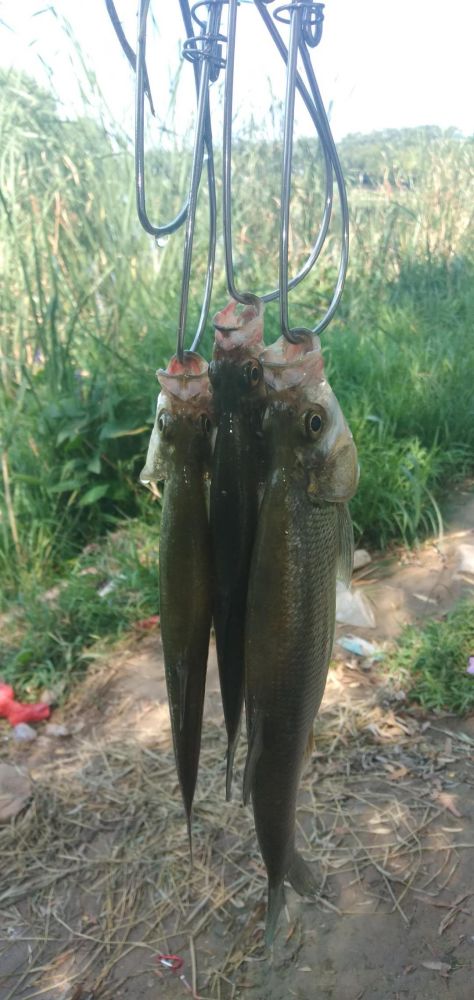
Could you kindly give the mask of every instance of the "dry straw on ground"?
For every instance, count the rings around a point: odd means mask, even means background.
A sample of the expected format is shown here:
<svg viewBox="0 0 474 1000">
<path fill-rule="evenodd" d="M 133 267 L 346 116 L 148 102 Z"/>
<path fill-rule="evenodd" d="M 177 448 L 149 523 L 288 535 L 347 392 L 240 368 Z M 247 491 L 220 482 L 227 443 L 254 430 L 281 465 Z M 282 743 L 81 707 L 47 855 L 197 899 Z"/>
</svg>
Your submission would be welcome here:
<svg viewBox="0 0 474 1000">
<path fill-rule="evenodd" d="M 132 976 L 147 975 L 149 981 L 167 979 L 166 997 L 198 995 L 214 1000 L 235 997 L 239 982 L 246 983 L 254 963 L 264 959 L 262 938 L 266 874 L 256 844 L 251 811 L 239 803 L 244 750 L 239 753 L 232 804 L 224 803 L 225 738 L 222 724 L 206 721 L 194 817 L 194 867 L 190 867 L 187 838 L 171 749 L 141 745 L 122 734 L 111 740 L 93 733 L 62 744 L 53 759 L 39 760 L 34 771 L 34 798 L 19 819 L 0 830 L 1 891 L 0 906 L 4 958 L 10 978 L 1 1000 L 31 1000 L 38 997 L 71 1000 L 119 996 Z M 340 666 L 333 676 L 329 703 L 317 724 L 316 748 L 302 785 L 298 815 L 298 839 L 304 855 L 315 863 L 322 885 L 316 904 L 301 901 L 289 891 L 289 924 L 282 920 L 281 942 L 289 955 L 297 947 L 310 911 L 316 925 L 322 913 L 395 911 L 408 924 L 407 907 L 414 893 L 434 902 L 455 871 L 460 851 L 472 845 L 458 843 L 456 849 L 438 821 L 447 808 L 456 815 L 454 799 L 443 802 L 440 775 L 449 762 L 472 759 L 472 741 L 440 735 L 436 748 L 426 743 L 426 728 L 420 720 L 406 715 L 402 718 L 382 700 L 378 689 L 357 703 L 350 696 L 351 673 Z M 184 954 L 187 960 L 183 980 L 156 962 L 158 953 Z M 19 967 L 10 956 L 15 945 Z M 440 915 L 454 920 L 457 912 Z"/>
</svg>

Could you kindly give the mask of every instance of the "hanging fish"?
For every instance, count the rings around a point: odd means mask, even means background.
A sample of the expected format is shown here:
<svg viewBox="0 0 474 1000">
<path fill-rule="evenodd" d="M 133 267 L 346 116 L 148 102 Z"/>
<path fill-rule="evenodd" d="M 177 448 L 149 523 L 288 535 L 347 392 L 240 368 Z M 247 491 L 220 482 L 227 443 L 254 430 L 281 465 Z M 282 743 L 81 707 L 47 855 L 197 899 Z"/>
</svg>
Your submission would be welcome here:
<svg viewBox="0 0 474 1000">
<path fill-rule="evenodd" d="M 233 762 L 240 728 L 244 690 L 244 638 L 246 599 L 251 555 L 257 524 L 260 484 L 262 479 L 261 456 L 261 422 L 266 393 L 262 367 L 258 359 L 263 349 L 263 302 L 256 300 L 243 308 L 233 301 L 214 317 L 215 339 L 213 358 L 209 368 L 217 430 L 213 457 L 210 502 L 210 516 L 213 557 L 214 587 L 213 614 L 222 700 L 228 740 L 226 784 L 226 799 L 230 800 Z"/>
<path fill-rule="evenodd" d="M 162 389 L 159 395 L 155 423 L 151 437 L 145 466 L 140 475 L 141 482 L 147 484 L 164 480 L 164 486 L 160 542 L 160 621 L 175 759 L 186 815 L 191 851 L 191 814 L 199 761 L 203 709 L 212 609 L 210 533 L 208 515 L 208 479 L 210 472 L 212 442 L 211 399 L 207 363 L 197 354 L 185 351 L 182 363 L 174 356 L 166 369 L 156 373 Z"/>
<path fill-rule="evenodd" d="M 257 835 L 268 876 L 267 944 L 271 944 L 284 900 L 283 882 L 286 877 L 299 894 L 315 894 L 316 884 L 312 873 L 295 848 L 295 814 L 297 793 L 306 751 L 312 740 L 313 723 L 324 693 L 335 628 L 336 574 L 350 580 L 353 548 L 351 523 L 346 503 L 354 494 L 358 480 L 357 454 L 353 439 L 336 398 L 324 376 L 323 361 L 318 338 L 309 338 L 294 346 L 281 339 L 261 356 L 269 394 L 264 427 L 268 437 L 269 465 L 252 560 L 248 592 L 245 648 L 246 662 L 246 702 L 248 718 L 249 745 L 244 782 L 244 802 L 251 794 Z"/>
</svg>

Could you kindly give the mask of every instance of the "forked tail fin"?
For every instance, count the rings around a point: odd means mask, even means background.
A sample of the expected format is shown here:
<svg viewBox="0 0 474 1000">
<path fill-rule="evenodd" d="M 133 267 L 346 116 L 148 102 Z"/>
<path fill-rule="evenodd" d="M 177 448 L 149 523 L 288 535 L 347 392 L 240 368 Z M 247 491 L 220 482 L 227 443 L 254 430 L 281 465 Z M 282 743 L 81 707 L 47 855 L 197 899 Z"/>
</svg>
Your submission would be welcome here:
<svg viewBox="0 0 474 1000">
<path fill-rule="evenodd" d="M 226 801 L 231 801 L 231 791 L 234 759 L 238 735 L 233 740 L 229 740 L 228 744 L 226 762 Z"/>
</svg>

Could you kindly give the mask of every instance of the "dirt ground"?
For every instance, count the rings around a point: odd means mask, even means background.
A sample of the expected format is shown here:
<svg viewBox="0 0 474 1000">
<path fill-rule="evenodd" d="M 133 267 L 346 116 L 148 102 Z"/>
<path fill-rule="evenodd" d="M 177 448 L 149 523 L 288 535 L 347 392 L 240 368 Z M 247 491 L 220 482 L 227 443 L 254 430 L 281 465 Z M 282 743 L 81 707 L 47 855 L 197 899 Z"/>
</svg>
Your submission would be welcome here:
<svg viewBox="0 0 474 1000">
<path fill-rule="evenodd" d="M 286 909 L 271 955 L 263 948 L 266 880 L 254 833 L 251 811 L 239 803 L 245 752 L 243 742 L 238 755 L 233 803 L 224 802 L 225 740 L 213 650 L 210 662 L 201 765 L 194 815 L 194 866 L 189 865 L 187 839 L 173 765 L 159 631 L 146 635 L 132 634 L 106 655 L 100 650 L 87 678 L 64 709 L 54 713 L 53 721 L 65 724 L 70 734 L 62 738 L 40 735 L 32 745 L 14 745 L 5 722 L 0 730 L 0 760 L 12 763 L 33 780 L 31 801 L 16 820 L 0 828 L 0 1000 L 112 1000 L 182 1000 L 193 995 L 214 1000 L 314 1000 L 436 1000 L 440 997 L 472 1000 L 474 963 L 474 717 L 427 716 L 405 704 L 403 694 L 390 686 L 382 662 L 371 666 L 347 656 L 338 645 L 316 731 L 315 749 L 302 785 L 297 819 L 299 846 L 321 880 L 317 902 L 301 899 L 288 887 Z M 474 544 L 474 491 L 457 494 L 445 539 L 429 542 L 418 551 L 375 560 L 357 574 L 355 586 L 363 588 L 375 611 L 376 629 L 338 629 L 339 634 L 356 633 L 383 646 L 405 623 L 447 610 L 465 590 L 472 591 L 474 576 L 460 572 L 460 546 Z M 180 955 L 185 964 L 175 972 L 166 964 L 166 954 Z"/>
</svg>

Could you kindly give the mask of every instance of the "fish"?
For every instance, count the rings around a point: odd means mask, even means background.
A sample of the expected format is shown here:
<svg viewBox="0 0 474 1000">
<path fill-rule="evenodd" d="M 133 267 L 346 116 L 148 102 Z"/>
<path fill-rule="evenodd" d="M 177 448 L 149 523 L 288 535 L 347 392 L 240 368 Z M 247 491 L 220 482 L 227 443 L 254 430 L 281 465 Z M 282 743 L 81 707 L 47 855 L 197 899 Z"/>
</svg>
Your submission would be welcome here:
<svg viewBox="0 0 474 1000">
<path fill-rule="evenodd" d="M 145 465 L 140 475 L 140 481 L 147 486 L 164 480 L 160 542 L 160 622 L 175 761 L 186 817 L 190 851 L 192 860 L 192 808 L 198 772 L 206 676 L 212 614 L 212 573 L 208 497 L 213 435 L 212 405 L 207 362 L 195 353 L 185 351 L 182 362 L 174 355 L 165 370 L 158 370 L 157 375 L 161 388 Z"/>
<path fill-rule="evenodd" d="M 212 544 L 214 585 L 213 616 L 222 701 L 228 741 L 226 775 L 226 799 L 230 800 L 234 756 L 239 735 L 244 695 L 244 641 L 247 589 L 251 555 L 257 524 L 262 473 L 261 423 L 266 394 L 262 367 L 258 359 L 263 350 L 263 303 L 256 298 L 242 309 L 234 299 L 214 317 L 215 343 L 209 375 L 212 386 L 216 428 L 210 494 L 210 517 Z"/>
<path fill-rule="evenodd" d="M 358 486 L 357 449 L 336 397 L 326 379 L 319 340 L 309 337 L 294 346 L 282 338 L 260 356 L 269 393 L 263 431 L 268 438 L 268 469 L 249 576 L 245 638 L 245 691 L 248 727 L 248 751 L 244 777 L 244 802 L 252 801 L 257 837 L 269 879 L 265 942 L 272 944 L 284 898 L 285 878 L 301 895 L 314 895 L 318 889 L 315 878 L 295 847 L 295 815 L 298 787 L 308 748 L 312 745 L 313 723 L 324 693 L 335 628 L 336 575 L 349 581 L 352 567 L 353 535 L 347 504 Z"/>
</svg>

